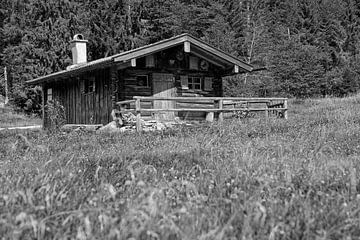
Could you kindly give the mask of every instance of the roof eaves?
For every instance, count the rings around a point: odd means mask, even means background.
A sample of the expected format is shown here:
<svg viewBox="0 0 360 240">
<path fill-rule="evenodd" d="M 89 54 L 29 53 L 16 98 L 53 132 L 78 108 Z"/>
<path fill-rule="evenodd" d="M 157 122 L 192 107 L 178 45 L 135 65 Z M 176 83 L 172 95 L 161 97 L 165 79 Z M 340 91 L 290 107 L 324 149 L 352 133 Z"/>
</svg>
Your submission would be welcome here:
<svg viewBox="0 0 360 240">
<path fill-rule="evenodd" d="M 216 48 L 210 45 L 202 40 L 196 38 L 190 35 L 186 36 L 187 40 L 195 44 L 198 43 L 197 45 L 201 47 L 205 50 L 220 57 L 224 58 L 234 64 L 239 66 L 249 72 L 251 72 L 254 68 L 253 66 L 241 60 L 222 50 L 218 48 Z M 213 51 L 214 49 L 215 51 L 215 52 Z"/>
<path fill-rule="evenodd" d="M 64 70 L 44 76 L 31 80 L 25 82 L 29 85 L 34 85 L 45 82 L 53 80 L 56 78 L 59 78 L 78 74 L 88 70 L 94 69 L 99 67 L 106 66 L 112 62 L 114 58 L 110 57 L 106 57 L 108 58 L 104 58 L 100 59 L 76 66 L 73 68 L 68 70 Z"/>
<path fill-rule="evenodd" d="M 132 60 L 130 59 L 134 58 L 137 58 L 145 56 L 151 53 L 157 52 L 181 43 L 185 42 L 187 38 L 188 34 L 182 34 L 177 36 L 157 42 L 137 48 L 112 56 L 113 57 L 115 62 Z"/>
</svg>

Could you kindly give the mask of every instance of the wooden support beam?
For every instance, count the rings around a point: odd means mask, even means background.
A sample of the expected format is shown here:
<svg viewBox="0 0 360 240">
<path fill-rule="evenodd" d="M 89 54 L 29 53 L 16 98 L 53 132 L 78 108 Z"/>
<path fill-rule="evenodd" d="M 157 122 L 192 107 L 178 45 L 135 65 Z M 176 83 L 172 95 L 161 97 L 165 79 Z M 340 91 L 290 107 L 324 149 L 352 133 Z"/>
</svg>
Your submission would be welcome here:
<svg viewBox="0 0 360 240">
<path fill-rule="evenodd" d="M 191 45 L 189 41 L 185 41 L 184 44 L 184 52 L 189 53 L 190 53 L 191 49 Z"/>
<path fill-rule="evenodd" d="M 140 99 L 137 99 L 135 103 L 136 117 L 136 128 L 137 132 L 141 132 L 142 131 L 141 120 L 141 104 Z"/>
<path fill-rule="evenodd" d="M 122 105 L 127 104 L 134 103 L 137 101 L 135 100 L 124 100 L 126 101 L 120 101 L 115 103 L 118 105 Z"/>
<path fill-rule="evenodd" d="M 209 55 L 199 53 L 196 51 L 192 51 L 192 53 L 196 56 L 201 58 L 211 63 L 216 66 L 221 67 L 223 69 L 225 69 L 225 66 L 221 64 L 220 64 L 214 60 L 209 57 Z"/>
<path fill-rule="evenodd" d="M 153 97 L 137 96 L 132 97 L 136 100 L 136 99 L 140 99 L 143 101 L 163 100 L 169 100 L 188 101 L 202 101 L 206 100 L 209 101 L 222 100 L 227 101 L 225 100 L 239 101 L 243 101 L 252 103 L 254 102 L 258 103 L 272 101 L 283 101 L 288 99 L 286 98 L 252 98 L 232 97 Z"/>
<path fill-rule="evenodd" d="M 117 70 L 120 70 L 125 69 L 129 67 L 131 67 L 131 62 L 127 61 L 129 62 L 121 62 L 117 64 Z"/>
<path fill-rule="evenodd" d="M 46 126 L 46 120 L 45 105 L 45 86 L 43 83 L 41 89 L 42 90 L 41 94 L 42 100 L 42 124 L 43 126 L 41 127 L 45 128 Z"/>
<path fill-rule="evenodd" d="M 284 103 L 283 108 L 285 109 L 284 112 L 284 119 L 286 119 L 287 121 L 288 117 L 288 101 L 286 100 L 284 100 Z"/>
<path fill-rule="evenodd" d="M 225 112 L 244 111 L 249 111 L 249 112 L 253 111 L 257 112 L 270 111 L 276 111 L 280 112 L 285 110 L 285 108 L 276 108 L 272 109 L 266 108 L 230 108 L 228 109 L 219 107 L 218 109 L 206 108 L 185 108 L 157 109 L 141 109 L 141 112 L 152 112 L 156 113 L 163 112 Z M 135 110 L 125 110 L 121 112 L 132 112 Z"/>
<path fill-rule="evenodd" d="M 223 100 L 219 100 L 219 111 L 220 109 L 219 116 L 219 120 L 218 118 L 219 122 L 223 122 L 223 110 L 222 112 L 223 108 Z"/>
<path fill-rule="evenodd" d="M 134 59 L 131 59 L 131 67 L 136 67 L 136 58 L 132 58 Z"/>
<path fill-rule="evenodd" d="M 9 96 L 8 77 L 7 67 L 4 67 L 4 72 L 5 88 L 5 100 L 4 104 L 7 105 L 9 101 Z"/>
<path fill-rule="evenodd" d="M 269 103 L 266 103 L 265 117 L 266 120 L 268 120 L 269 116 L 269 109 L 268 111 L 269 107 Z"/>
</svg>

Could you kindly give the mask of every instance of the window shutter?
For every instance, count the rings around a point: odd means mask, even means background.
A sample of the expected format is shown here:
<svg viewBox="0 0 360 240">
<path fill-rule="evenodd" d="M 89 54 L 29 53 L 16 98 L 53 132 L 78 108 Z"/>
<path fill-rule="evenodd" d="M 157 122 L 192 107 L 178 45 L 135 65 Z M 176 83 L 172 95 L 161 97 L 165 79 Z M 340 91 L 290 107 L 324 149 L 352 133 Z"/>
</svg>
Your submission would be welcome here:
<svg viewBox="0 0 360 240">
<path fill-rule="evenodd" d="M 205 77 L 204 80 L 204 90 L 207 91 L 212 91 L 213 89 L 213 85 L 212 87 L 213 82 L 213 78 L 209 77 Z"/>
<path fill-rule="evenodd" d="M 181 84 L 182 89 L 188 89 L 188 76 L 184 75 L 182 76 L 180 76 Z"/>
</svg>

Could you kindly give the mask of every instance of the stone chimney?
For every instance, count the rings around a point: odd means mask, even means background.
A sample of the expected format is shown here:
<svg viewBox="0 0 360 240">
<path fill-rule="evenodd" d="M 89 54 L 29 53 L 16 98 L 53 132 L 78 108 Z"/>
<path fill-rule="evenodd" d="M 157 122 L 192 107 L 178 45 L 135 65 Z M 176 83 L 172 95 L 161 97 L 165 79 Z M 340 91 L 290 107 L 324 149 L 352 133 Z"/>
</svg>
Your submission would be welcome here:
<svg viewBox="0 0 360 240">
<path fill-rule="evenodd" d="M 87 45 L 88 41 L 84 39 L 83 35 L 81 34 L 76 34 L 73 38 L 73 39 L 70 43 L 72 54 L 73 61 L 73 65 L 77 65 L 86 63 L 87 61 Z"/>
</svg>

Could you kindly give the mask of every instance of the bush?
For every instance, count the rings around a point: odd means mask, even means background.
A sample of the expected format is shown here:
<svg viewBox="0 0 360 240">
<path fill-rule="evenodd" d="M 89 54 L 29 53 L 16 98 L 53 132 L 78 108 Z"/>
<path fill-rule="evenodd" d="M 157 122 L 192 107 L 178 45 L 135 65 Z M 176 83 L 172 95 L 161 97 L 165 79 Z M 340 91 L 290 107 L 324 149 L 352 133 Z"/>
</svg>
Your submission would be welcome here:
<svg viewBox="0 0 360 240">
<path fill-rule="evenodd" d="M 49 130 L 52 131 L 56 131 L 60 129 L 66 122 L 66 117 L 65 108 L 56 100 L 51 100 L 53 101 L 48 101 L 48 102 L 45 107 L 46 118 L 47 118 L 46 124 Z"/>
<path fill-rule="evenodd" d="M 15 88 L 10 96 L 13 103 L 19 111 L 23 111 L 29 114 L 31 113 L 34 114 L 40 115 L 41 111 L 42 104 L 41 94 L 42 92 L 41 87 L 37 86 L 33 88 L 29 88 L 21 89 Z"/>
</svg>

